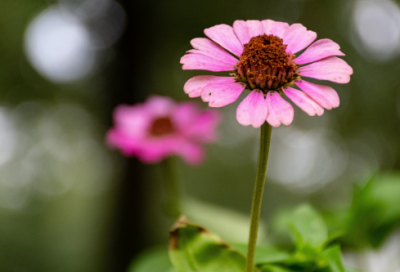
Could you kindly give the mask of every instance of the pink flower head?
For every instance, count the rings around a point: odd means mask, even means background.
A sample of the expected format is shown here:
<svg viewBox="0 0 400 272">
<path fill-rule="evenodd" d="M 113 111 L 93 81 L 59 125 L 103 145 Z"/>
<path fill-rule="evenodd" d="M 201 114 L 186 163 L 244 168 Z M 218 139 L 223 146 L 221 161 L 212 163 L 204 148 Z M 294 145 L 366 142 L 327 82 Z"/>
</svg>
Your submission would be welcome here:
<svg viewBox="0 0 400 272">
<path fill-rule="evenodd" d="M 309 115 L 322 115 L 325 109 L 329 110 L 339 106 L 339 97 L 335 90 L 328 86 L 319 85 L 304 80 L 303 77 L 332 81 L 338 83 L 348 83 L 353 70 L 348 64 L 336 56 L 344 56 L 338 44 L 329 39 L 322 39 L 313 43 L 317 36 L 315 32 L 308 30 L 301 24 L 290 24 L 268 20 L 259 21 L 255 20 L 241 21 L 234 21 L 233 27 L 223 24 L 214 26 L 204 30 L 205 35 L 209 38 L 196 38 L 191 41 L 193 48 L 180 59 L 184 70 L 206 70 L 214 72 L 229 71 L 231 75 L 225 77 L 206 75 L 195 76 L 187 81 L 183 90 L 191 97 L 201 97 L 203 101 L 208 102 L 210 107 L 223 107 L 237 100 L 244 89 L 251 91 L 238 107 L 236 116 L 239 123 L 245 126 L 259 127 L 266 121 L 272 126 L 277 127 L 281 124 L 288 125 L 293 121 L 294 111 L 293 106 L 281 97 L 285 96 Z M 294 54 L 306 49 L 299 57 Z M 291 87 L 295 84 L 300 90 Z"/>
<path fill-rule="evenodd" d="M 114 112 L 114 127 L 110 129 L 107 135 L 107 140 L 108 144 L 121 150 L 122 153 L 128 156 L 136 156 L 142 161 L 148 163 L 158 162 L 167 157 L 173 155 L 179 155 L 187 162 L 191 164 L 197 164 L 203 159 L 204 153 L 201 144 L 214 141 L 216 137 L 215 129 L 220 119 L 218 112 L 211 110 L 200 110 L 193 102 L 188 102 L 176 103 L 169 98 L 158 96 L 150 96 L 145 103 L 133 105 L 134 106 L 122 105 L 118 106 Z"/>
</svg>

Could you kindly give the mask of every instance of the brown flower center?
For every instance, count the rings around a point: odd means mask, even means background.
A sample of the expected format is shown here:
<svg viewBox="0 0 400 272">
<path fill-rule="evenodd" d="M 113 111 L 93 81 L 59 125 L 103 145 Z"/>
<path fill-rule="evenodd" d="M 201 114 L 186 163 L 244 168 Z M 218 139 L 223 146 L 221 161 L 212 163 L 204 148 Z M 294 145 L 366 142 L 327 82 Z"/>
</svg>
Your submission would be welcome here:
<svg viewBox="0 0 400 272">
<path fill-rule="evenodd" d="M 287 46 L 288 45 L 283 44 L 283 40 L 276 36 L 263 34 L 252 38 L 248 43 L 244 45 L 244 50 L 241 56 L 240 61 L 237 65 L 236 78 L 237 81 L 246 83 L 248 89 L 261 89 L 265 94 L 270 90 L 277 90 L 283 86 L 290 83 L 299 76 L 296 71 L 297 67 L 293 60 L 295 56 L 285 51 Z"/>
<path fill-rule="evenodd" d="M 174 125 L 169 117 L 159 117 L 153 121 L 152 125 L 149 131 L 149 134 L 152 136 L 158 137 L 163 136 L 174 133 L 175 131 Z"/>
</svg>

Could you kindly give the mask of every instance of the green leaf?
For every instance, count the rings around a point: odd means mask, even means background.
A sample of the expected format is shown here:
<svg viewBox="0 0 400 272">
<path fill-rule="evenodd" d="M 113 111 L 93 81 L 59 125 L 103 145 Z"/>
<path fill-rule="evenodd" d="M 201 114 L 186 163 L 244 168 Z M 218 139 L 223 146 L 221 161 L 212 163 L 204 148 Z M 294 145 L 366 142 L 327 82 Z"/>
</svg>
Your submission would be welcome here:
<svg viewBox="0 0 400 272">
<path fill-rule="evenodd" d="M 169 251 L 171 260 L 178 272 L 241 272 L 245 271 L 246 259 L 242 254 L 234 250 L 217 236 L 209 232 L 202 227 L 187 222 L 185 217 L 181 217 L 170 232 L 170 240 Z M 258 268 L 254 268 L 254 272 L 259 272 Z"/>
<path fill-rule="evenodd" d="M 292 270 L 288 270 L 288 269 L 277 266 L 271 265 L 265 265 L 261 267 L 261 271 L 264 272 L 292 272 Z"/>
<path fill-rule="evenodd" d="M 241 213 L 231 209 L 201 201 L 193 198 L 189 198 L 185 200 L 184 213 L 191 222 L 198 222 L 210 231 L 220 234 L 221 238 L 227 241 L 234 241 L 243 243 L 247 243 L 248 239 L 250 224 L 250 217 L 246 214 Z M 257 241 L 259 243 L 264 241 L 266 237 L 264 231 L 259 231 Z M 260 221 L 259 228 L 261 230 L 265 230 L 266 228 L 264 224 Z"/>
<path fill-rule="evenodd" d="M 272 263 L 276 263 L 285 261 L 291 258 L 290 254 L 282 250 L 280 250 L 270 246 L 258 246 L 256 247 L 255 258 L 255 262 L 257 265 L 261 264 Z M 241 254 L 246 255 L 247 251 L 247 245 L 245 244 L 234 243 L 230 245 Z"/>
<path fill-rule="evenodd" d="M 326 248 L 323 252 L 323 254 L 326 258 L 328 263 L 331 270 L 331 272 L 345 272 L 345 270 L 342 262 L 341 255 L 340 247 L 336 245 L 337 246 L 332 246 L 328 248 Z"/>
<path fill-rule="evenodd" d="M 314 209 L 307 205 L 303 205 L 296 209 L 292 215 L 287 220 L 287 224 L 291 232 L 294 237 L 297 248 L 305 246 L 303 245 L 308 245 L 314 248 L 320 248 L 324 245 L 328 238 L 328 233 L 327 228 L 323 219 Z"/>
<path fill-rule="evenodd" d="M 147 250 L 134 260 L 128 271 L 131 272 L 172 272 L 176 271 L 171 262 L 169 258 L 167 246 L 158 247 Z"/>
</svg>

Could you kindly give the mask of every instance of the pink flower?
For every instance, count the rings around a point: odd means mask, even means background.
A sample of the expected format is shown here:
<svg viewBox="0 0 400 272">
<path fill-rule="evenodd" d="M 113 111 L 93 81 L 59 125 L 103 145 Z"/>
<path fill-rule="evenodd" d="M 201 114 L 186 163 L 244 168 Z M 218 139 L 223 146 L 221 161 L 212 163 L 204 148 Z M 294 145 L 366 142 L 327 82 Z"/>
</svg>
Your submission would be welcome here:
<svg viewBox="0 0 400 272">
<path fill-rule="evenodd" d="M 203 148 L 200 144 L 214 141 L 216 137 L 215 129 L 220 119 L 218 112 L 211 110 L 200 110 L 194 103 L 188 102 L 176 103 L 169 98 L 160 96 L 152 96 L 144 103 L 131 106 L 125 105 L 121 105 L 116 108 L 114 112 L 114 118 L 115 126 L 109 130 L 106 138 L 109 145 L 120 149 L 122 153 L 128 156 L 136 156 L 142 161 L 148 163 L 158 162 L 167 157 L 173 155 L 180 155 L 187 163 L 194 164 L 200 163 L 204 156 Z"/>
<path fill-rule="evenodd" d="M 316 38 L 316 33 L 308 30 L 301 24 L 290 24 L 268 20 L 259 21 L 255 20 L 241 21 L 234 21 L 233 27 L 223 24 L 214 26 L 204 30 L 205 35 L 209 38 L 196 38 L 191 41 L 193 48 L 180 59 L 184 70 L 206 70 L 214 72 L 229 71 L 231 75 L 223 77 L 208 75 L 195 76 L 187 81 L 183 90 L 191 97 L 201 97 L 203 101 L 208 102 L 210 107 L 223 107 L 237 100 L 243 90 L 247 89 L 250 93 L 238 106 L 236 116 L 239 123 L 245 126 L 259 127 L 266 121 L 271 125 L 277 128 L 280 124 L 289 125 L 293 121 L 294 111 L 293 106 L 281 97 L 285 96 L 309 115 L 322 115 L 325 109 L 329 110 L 339 106 L 339 97 L 333 88 L 305 81 L 302 77 L 307 77 L 339 83 L 348 83 L 353 70 L 348 64 L 336 56 L 344 56 L 338 44 L 329 39 L 322 39 L 311 44 Z M 293 55 L 307 48 L 299 57 Z M 300 90 L 290 87 L 295 84 Z"/>
</svg>

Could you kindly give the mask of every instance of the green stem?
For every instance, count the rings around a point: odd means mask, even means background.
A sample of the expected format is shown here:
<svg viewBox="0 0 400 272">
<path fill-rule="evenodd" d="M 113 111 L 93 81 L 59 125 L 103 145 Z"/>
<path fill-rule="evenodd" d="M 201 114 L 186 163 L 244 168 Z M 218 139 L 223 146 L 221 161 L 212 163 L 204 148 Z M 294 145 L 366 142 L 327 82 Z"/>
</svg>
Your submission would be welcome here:
<svg viewBox="0 0 400 272">
<path fill-rule="evenodd" d="M 246 272 L 253 272 L 254 264 L 254 258 L 257 239 L 258 230 L 260 215 L 262 199 L 264 188 L 268 159 L 271 136 L 271 126 L 266 122 L 261 126 L 260 145 L 257 173 L 252 205 L 250 231 L 249 238 L 247 255 Z"/>
<path fill-rule="evenodd" d="M 181 199 L 180 188 L 175 165 L 173 157 L 169 157 L 162 161 L 161 165 L 162 167 L 167 194 L 168 200 L 167 207 L 167 211 L 168 215 L 169 215 L 175 219 L 181 214 Z"/>
</svg>

